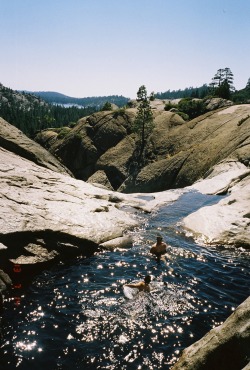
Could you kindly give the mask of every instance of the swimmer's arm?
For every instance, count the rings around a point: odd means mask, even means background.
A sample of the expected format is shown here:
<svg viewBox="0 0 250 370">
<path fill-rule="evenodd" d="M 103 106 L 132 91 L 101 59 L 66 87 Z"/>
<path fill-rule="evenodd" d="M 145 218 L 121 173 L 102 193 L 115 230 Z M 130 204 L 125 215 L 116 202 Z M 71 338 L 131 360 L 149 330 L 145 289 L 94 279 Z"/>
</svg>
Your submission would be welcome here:
<svg viewBox="0 0 250 370">
<path fill-rule="evenodd" d="M 125 284 L 125 286 L 132 288 L 139 288 L 141 285 L 141 283 L 136 283 L 134 284 Z"/>
</svg>

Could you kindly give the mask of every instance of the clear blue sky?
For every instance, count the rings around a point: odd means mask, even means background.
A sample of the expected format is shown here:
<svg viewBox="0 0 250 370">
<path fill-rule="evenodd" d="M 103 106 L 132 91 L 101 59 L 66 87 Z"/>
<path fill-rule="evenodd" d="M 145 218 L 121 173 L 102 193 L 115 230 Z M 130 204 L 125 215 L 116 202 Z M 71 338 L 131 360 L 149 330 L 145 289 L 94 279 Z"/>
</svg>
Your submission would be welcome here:
<svg viewBox="0 0 250 370">
<path fill-rule="evenodd" d="M 233 71 L 235 89 L 244 88 L 250 76 L 250 0 L 31 0 L 0 0 L 0 83 L 13 89 L 39 91 L 56 91 L 73 97 L 99 96 L 116 94 L 134 98 L 140 85 L 145 85 L 148 92 L 160 92 L 192 86 L 200 86 L 204 83 L 209 83 L 218 69 L 228 67 Z"/>
</svg>

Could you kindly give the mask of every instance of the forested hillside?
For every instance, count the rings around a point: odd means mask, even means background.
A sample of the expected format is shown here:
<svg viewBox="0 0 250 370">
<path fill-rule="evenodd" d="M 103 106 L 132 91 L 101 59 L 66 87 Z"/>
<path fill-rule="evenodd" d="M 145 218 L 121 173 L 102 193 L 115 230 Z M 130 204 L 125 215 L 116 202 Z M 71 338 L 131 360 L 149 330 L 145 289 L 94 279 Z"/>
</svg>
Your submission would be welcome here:
<svg viewBox="0 0 250 370">
<path fill-rule="evenodd" d="M 0 116 L 10 123 L 18 128 L 31 138 L 40 130 L 51 127 L 61 127 L 71 125 L 78 121 L 78 119 L 91 114 L 98 110 L 94 107 L 84 107 L 80 108 L 75 106 L 69 107 L 64 107 L 47 103 L 41 98 L 28 93 L 21 93 L 5 87 L 0 83 Z"/>
</svg>

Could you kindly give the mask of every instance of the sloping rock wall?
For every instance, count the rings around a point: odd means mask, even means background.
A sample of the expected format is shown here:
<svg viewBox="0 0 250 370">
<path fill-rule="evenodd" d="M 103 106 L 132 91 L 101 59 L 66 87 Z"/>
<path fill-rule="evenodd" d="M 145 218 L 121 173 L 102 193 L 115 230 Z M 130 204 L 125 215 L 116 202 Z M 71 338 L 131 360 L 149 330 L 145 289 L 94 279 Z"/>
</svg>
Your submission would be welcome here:
<svg viewBox="0 0 250 370">
<path fill-rule="evenodd" d="M 54 171 L 66 174 L 72 175 L 69 170 L 52 155 L 40 145 L 34 141 L 30 139 L 18 129 L 4 120 L 0 116 L 0 147 L 4 148 L 22 157 L 30 160 L 39 165 Z"/>
<path fill-rule="evenodd" d="M 131 134 L 131 126 L 136 114 L 136 109 L 132 108 L 119 112 L 100 112 L 79 121 L 77 125 L 62 139 L 51 138 L 51 131 L 43 132 L 38 135 L 37 140 L 43 145 L 50 137 L 51 142 L 50 151 L 59 157 L 63 162 L 74 174 L 78 178 L 87 181 L 98 171 L 104 171 L 113 189 L 125 193 L 162 191 L 168 189 L 189 186 L 199 179 L 205 176 L 210 169 L 224 159 L 234 159 L 249 167 L 250 159 L 250 104 L 221 108 L 198 117 L 186 123 L 178 114 L 157 109 L 153 111 L 155 119 L 155 127 L 146 145 L 143 161 L 137 163 L 136 156 L 138 149 L 137 135 Z M 106 177 L 101 176 L 101 181 Z"/>
<path fill-rule="evenodd" d="M 250 297 L 243 302 L 223 324 L 213 329 L 209 332 L 200 340 L 184 350 L 182 355 L 178 362 L 172 367 L 172 370 L 210 370 L 214 369 L 223 370 L 242 370 L 250 361 Z"/>
</svg>

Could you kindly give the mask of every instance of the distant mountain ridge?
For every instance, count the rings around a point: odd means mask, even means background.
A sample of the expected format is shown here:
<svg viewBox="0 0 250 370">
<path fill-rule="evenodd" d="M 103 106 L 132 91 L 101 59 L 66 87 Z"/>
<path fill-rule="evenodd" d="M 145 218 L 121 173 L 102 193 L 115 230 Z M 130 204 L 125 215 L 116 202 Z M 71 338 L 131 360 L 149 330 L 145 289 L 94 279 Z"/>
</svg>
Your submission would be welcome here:
<svg viewBox="0 0 250 370">
<path fill-rule="evenodd" d="M 4 86 L 0 82 L 0 116 L 8 122 L 17 127 L 27 135 L 31 137 L 38 131 L 42 130 L 49 127 L 61 127 L 76 123 L 81 118 L 96 112 L 98 110 L 93 106 L 84 107 L 82 106 L 76 106 L 66 107 L 59 105 L 54 105 L 45 100 L 40 96 L 29 93 L 29 92 L 13 90 Z"/>
<path fill-rule="evenodd" d="M 62 104 L 70 104 L 79 105 L 84 107 L 88 107 L 92 106 L 98 108 L 102 107 L 107 101 L 121 107 L 127 104 L 130 99 L 123 96 L 114 95 L 108 96 L 99 96 L 80 98 L 71 97 L 57 92 L 49 91 L 24 91 L 27 93 L 37 96 L 41 98 L 45 101 L 49 103 Z"/>
</svg>

